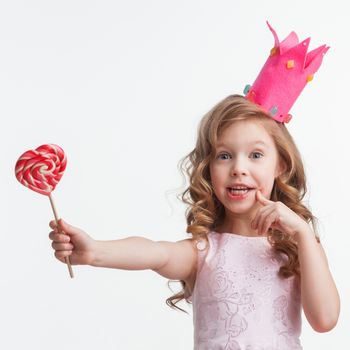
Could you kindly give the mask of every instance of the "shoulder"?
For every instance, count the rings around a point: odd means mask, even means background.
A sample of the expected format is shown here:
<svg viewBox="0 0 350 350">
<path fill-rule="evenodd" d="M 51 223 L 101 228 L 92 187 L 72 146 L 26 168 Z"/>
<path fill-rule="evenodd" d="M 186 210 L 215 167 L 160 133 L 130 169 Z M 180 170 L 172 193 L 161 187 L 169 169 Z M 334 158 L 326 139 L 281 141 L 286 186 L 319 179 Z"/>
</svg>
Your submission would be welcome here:
<svg viewBox="0 0 350 350">
<path fill-rule="evenodd" d="M 185 239 L 177 242 L 175 243 L 179 243 L 182 245 L 187 246 L 187 249 L 191 249 L 194 254 L 197 255 L 198 250 L 201 251 L 205 250 L 207 249 L 209 245 L 208 238 L 204 236 L 203 237 L 195 238 L 191 238 Z"/>
<path fill-rule="evenodd" d="M 174 242 L 162 241 L 158 241 L 157 243 L 161 249 L 162 255 L 165 256 L 165 262 L 160 268 L 153 270 L 156 272 L 167 278 L 174 279 L 185 280 L 191 276 L 196 266 L 197 258 L 197 242 L 194 238 L 189 238 Z"/>
<path fill-rule="evenodd" d="M 186 277 L 188 278 L 184 279 L 185 285 L 186 294 L 188 295 L 192 295 L 192 294 L 196 280 L 199 256 L 204 256 L 200 253 L 206 254 L 208 250 L 209 246 L 209 242 L 207 237 L 199 237 L 201 238 L 191 239 L 189 240 L 188 244 L 190 244 L 194 254 L 193 264 L 191 268 L 191 273 Z"/>
</svg>

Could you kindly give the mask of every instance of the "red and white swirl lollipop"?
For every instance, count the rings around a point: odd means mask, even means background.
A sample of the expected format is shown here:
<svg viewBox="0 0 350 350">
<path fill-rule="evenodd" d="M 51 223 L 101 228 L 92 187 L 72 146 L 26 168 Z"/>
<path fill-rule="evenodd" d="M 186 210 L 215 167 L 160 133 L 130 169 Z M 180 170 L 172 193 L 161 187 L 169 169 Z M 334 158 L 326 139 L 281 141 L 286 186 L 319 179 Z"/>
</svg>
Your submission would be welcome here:
<svg viewBox="0 0 350 350">
<path fill-rule="evenodd" d="M 16 177 L 20 183 L 34 191 L 44 195 L 49 196 L 55 188 L 62 176 L 66 167 L 67 160 L 64 151 L 59 146 L 52 144 L 47 144 L 41 146 L 34 150 L 30 150 L 22 154 L 22 155 L 17 162 L 15 168 Z"/>
<path fill-rule="evenodd" d="M 45 144 L 35 149 L 24 152 L 19 158 L 15 166 L 15 173 L 16 177 L 20 183 L 34 191 L 49 197 L 52 208 L 58 228 L 61 231 L 58 221 L 58 217 L 51 193 L 55 188 L 62 176 L 66 167 L 67 160 L 64 152 L 62 148 L 54 144 Z M 73 273 L 69 258 L 66 256 L 65 261 L 68 266 L 70 275 L 73 279 Z"/>
</svg>

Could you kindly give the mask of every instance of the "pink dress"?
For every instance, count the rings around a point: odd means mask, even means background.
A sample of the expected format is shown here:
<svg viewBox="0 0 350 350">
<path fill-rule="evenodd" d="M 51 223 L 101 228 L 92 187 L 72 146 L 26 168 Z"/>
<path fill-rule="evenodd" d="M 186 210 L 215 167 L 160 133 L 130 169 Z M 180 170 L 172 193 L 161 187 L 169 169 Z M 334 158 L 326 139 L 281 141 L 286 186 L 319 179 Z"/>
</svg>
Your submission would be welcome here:
<svg viewBox="0 0 350 350">
<path fill-rule="evenodd" d="M 222 233 L 210 232 L 208 235 L 209 245 L 208 249 L 198 250 L 198 266 L 196 280 L 192 295 L 187 299 L 192 301 L 193 311 L 194 337 L 194 350 L 281 350 L 302 349 L 299 338 L 301 331 L 301 300 L 299 279 L 294 276 L 287 279 L 280 278 L 277 273 L 286 256 L 273 253 L 272 248 L 266 237 L 248 237 L 230 233 Z"/>
</svg>

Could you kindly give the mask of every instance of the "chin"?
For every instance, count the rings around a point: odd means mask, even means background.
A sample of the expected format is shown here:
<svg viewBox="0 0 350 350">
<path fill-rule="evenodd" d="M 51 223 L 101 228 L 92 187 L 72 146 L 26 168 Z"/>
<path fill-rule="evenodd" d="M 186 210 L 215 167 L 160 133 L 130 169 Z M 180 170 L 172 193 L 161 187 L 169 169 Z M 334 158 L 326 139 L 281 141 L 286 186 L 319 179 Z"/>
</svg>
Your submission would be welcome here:
<svg viewBox="0 0 350 350">
<path fill-rule="evenodd" d="M 227 210 L 232 213 L 237 214 L 242 214 L 250 212 L 254 212 L 257 209 L 256 202 L 250 204 L 246 203 L 243 205 L 229 204 L 231 205 L 226 206 L 226 210 Z"/>
</svg>

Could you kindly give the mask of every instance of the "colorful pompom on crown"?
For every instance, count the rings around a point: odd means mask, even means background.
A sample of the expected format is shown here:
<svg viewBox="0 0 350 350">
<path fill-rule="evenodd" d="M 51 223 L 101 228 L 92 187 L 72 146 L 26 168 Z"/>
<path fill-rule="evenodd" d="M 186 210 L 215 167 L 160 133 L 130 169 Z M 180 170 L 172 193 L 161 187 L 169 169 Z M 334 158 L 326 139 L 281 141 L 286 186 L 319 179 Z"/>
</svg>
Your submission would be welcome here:
<svg viewBox="0 0 350 350">
<path fill-rule="evenodd" d="M 292 117 L 289 113 L 289 111 L 307 83 L 311 81 L 315 72 L 319 69 L 324 55 L 328 51 L 329 47 L 323 45 L 312 51 L 307 53 L 310 41 L 310 37 L 299 43 L 298 35 L 293 31 L 280 43 L 277 34 L 267 21 L 266 22 L 274 37 L 275 43 L 268 58 L 252 86 L 247 85 L 244 90 L 245 98 L 258 105 L 274 119 L 279 122 L 288 123 Z"/>
</svg>

